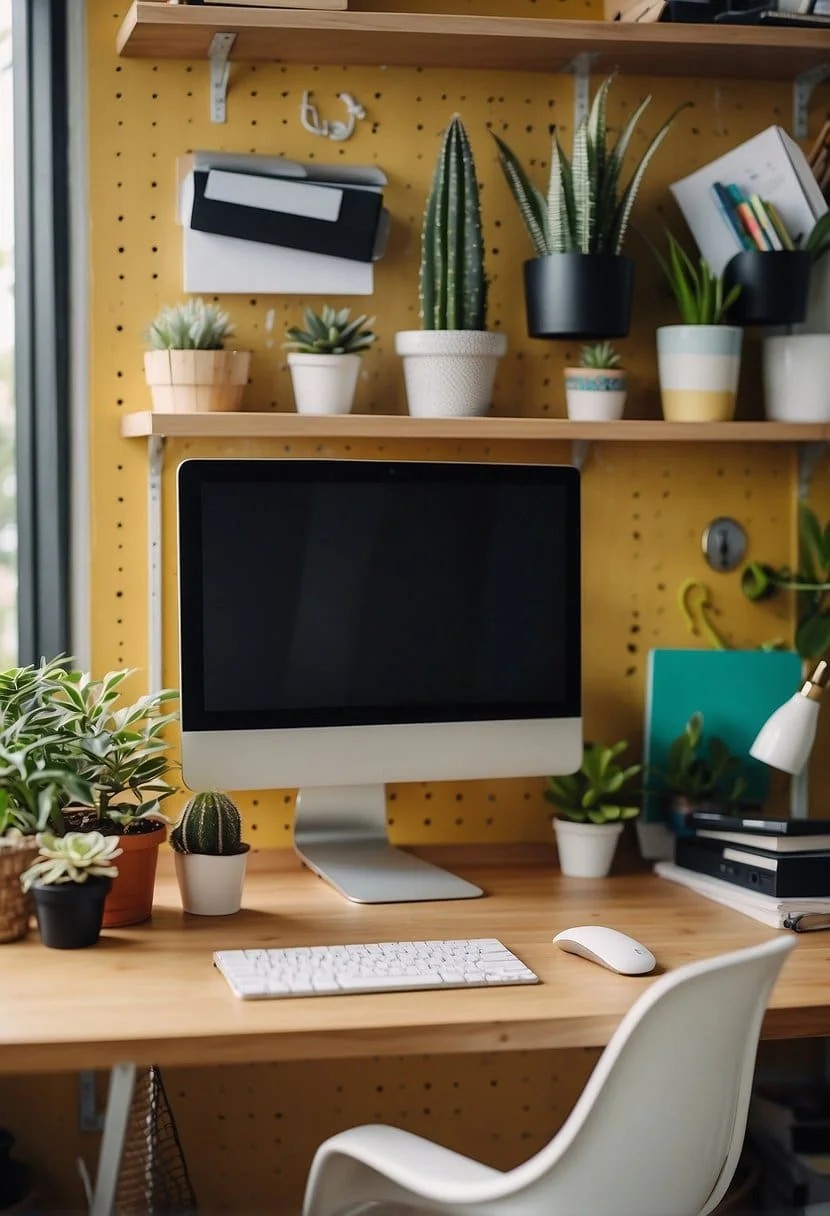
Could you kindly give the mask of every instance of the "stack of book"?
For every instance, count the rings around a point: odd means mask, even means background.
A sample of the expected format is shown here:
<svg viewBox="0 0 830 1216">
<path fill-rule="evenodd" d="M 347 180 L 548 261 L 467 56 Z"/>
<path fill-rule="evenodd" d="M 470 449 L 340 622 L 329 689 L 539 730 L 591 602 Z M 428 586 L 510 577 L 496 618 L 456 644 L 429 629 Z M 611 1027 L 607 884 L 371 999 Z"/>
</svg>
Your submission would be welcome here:
<svg viewBox="0 0 830 1216">
<path fill-rule="evenodd" d="M 773 926 L 803 931 L 830 927 L 830 821 L 746 818 L 697 812 L 689 817 L 693 834 L 677 839 L 674 862 L 658 862 L 656 872 Z"/>
<path fill-rule="evenodd" d="M 756 192 L 748 194 L 736 183 L 726 185 L 716 180 L 711 187 L 716 204 L 729 228 L 744 250 L 769 251 L 793 250 L 795 245 L 774 204 L 761 198 Z"/>
</svg>

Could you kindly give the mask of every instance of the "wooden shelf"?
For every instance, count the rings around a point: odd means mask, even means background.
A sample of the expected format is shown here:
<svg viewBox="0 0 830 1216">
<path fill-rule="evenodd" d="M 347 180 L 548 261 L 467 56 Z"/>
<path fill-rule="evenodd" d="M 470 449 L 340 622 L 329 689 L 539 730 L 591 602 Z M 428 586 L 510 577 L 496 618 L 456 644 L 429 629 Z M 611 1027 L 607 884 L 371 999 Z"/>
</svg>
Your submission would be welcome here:
<svg viewBox="0 0 830 1216">
<path fill-rule="evenodd" d="M 482 418 L 434 419 L 384 415 L 311 416 L 292 413 L 262 413 L 248 412 L 165 414 L 147 411 L 125 414 L 120 425 L 123 437 L 290 439 L 294 438 L 335 439 L 525 441 L 530 440 L 568 441 L 745 442 L 830 442 L 830 424 L 791 424 L 771 422 L 687 423 L 628 420 L 605 423 L 580 423 L 562 419 L 487 417 Z"/>
<path fill-rule="evenodd" d="M 248 62 L 261 61 L 292 63 L 439 67 L 559 72 L 581 54 L 593 55 L 592 71 L 602 74 L 618 67 L 631 74 L 737 78 L 791 79 L 830 60 L 830 32 L 800 29 L 674 24 L 635 25 L 595 21 L 423 14 L 343 12 L 173 4 L 135 0 L 123 22 L 116 41 L 119 55 L 154 59 L 206 59 L 215 33 L 235 33 L 231 59 Z"/>
</svg>

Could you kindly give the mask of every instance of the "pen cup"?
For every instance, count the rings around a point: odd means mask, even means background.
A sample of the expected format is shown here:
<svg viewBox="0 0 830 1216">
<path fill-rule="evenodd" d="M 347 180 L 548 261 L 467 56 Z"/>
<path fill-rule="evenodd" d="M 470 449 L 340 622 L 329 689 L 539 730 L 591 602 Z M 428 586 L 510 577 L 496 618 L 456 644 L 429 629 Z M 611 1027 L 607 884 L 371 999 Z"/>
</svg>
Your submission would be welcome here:
<svg viewBox="0 0 830 1216">
<path fill-rule="evenodd" d="M 729 323 L 745 326 L 791 324 L 803 321 L 806 314 L 813 256 L 807 251 L 772 251 L 748 250 L 735 255 L 728 263 L 724 272 L 724 295 L 735 285 L 740 285 L 742 291 L 728 312 Z"/>
</svg>

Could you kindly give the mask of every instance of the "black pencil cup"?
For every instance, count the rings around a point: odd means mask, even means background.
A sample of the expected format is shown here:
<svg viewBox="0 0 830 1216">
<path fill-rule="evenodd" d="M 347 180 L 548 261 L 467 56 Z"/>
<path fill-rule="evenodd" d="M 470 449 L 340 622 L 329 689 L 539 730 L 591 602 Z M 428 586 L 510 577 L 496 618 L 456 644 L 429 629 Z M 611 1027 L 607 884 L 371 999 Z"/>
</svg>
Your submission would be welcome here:
<svg viewBox="0 0 830 1216">
<path fill-rule="evenodd" d="M 730 260 L 724 271 L 724 292 L 725 296 L 737 283 L 741 288 L 740 294 L 728 312 L 728 322 L 739 325 L 778 325 L 798 323 L 804 320 L 807 308 L 812 260 L 812 255 L 805 251 L 753 251 L 740 252 Z"/>
</svg>

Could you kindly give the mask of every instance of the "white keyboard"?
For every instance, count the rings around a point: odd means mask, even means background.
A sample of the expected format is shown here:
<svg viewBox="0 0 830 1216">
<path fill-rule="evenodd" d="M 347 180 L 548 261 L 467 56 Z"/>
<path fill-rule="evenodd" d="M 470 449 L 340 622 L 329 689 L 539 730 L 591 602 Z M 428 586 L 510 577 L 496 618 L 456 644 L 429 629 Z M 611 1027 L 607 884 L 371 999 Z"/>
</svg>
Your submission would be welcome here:
<svg viewBox="0 0 830 1216">
<path fill-rule="evenodd" d="M 215 951 L 212 959 L 238 998 L 256 999 L 451 988 L 497 986 L 539 983 L 538 977 L 497 939 L 441 940 L 262 949 Z"/>
</svg>

